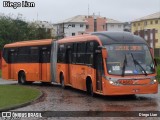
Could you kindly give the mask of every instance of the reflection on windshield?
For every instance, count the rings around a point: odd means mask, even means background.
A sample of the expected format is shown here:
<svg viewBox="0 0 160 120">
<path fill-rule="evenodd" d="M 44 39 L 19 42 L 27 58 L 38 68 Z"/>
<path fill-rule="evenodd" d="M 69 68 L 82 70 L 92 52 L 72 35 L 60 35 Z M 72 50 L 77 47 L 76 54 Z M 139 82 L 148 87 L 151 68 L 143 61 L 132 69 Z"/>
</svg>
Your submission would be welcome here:
<svg viewBox="0 0 160 120">
<path fill-rule="evenodd" d="M 106 45 L 107 51 L 108 51 L 107 66 L 108 72 L 109 74 L 120 75 L 130 75 L 145 74 L 145 75 L 154 73 L 155 71 L 155 69 L 153 61 L 149 50 L 147 46 L 143 44 L 132 44 L 126 45 L 118 44 L 114 44 L 112 45 Z"/>
</svg>

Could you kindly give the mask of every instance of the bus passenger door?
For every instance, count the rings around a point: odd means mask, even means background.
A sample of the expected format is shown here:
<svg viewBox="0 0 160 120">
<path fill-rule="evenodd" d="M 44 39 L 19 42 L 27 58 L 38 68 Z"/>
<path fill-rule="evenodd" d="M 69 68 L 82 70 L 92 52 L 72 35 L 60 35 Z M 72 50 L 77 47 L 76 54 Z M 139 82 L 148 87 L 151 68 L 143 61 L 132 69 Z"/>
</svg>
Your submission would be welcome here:
<svg viewBox="0 0 160 120">
<path fill-rule="evenodd" d="M 49 56 L 48 58 L 49 54 L 49 51 L 45 50 L 42 50 L 41 53 L 41 68 L 40 66 L 41 72 L 41 80 L 45 82 L 46 80 L 47 82 L 47 74 L 48 72 L 47 63 Z"/>
<path fill-rule="evenodd" d="M 71 59 L 72 55 L 71 48 L 68 48 L 66 51 L 66 63 L 69 65 L 67 65 L 68 79 L 68 84 L 71 84 L 71 70 L 72 72 L 71 67 Z"/>
<path fill-rule="evenodd" d="M 14 67 L 14 63 L 16 56 L 15 58 L 15 54 L 16 54 L 14 50 L 10 50 L 12 51 L 9 51 L 8 57 L 9 65 L 8 70 L 9 68 L 8 72 L 9 71 L 8 75 L 9 73 L 9 79 L 14 79 L 14 71 L 15 73 Z"/>
<path fill-rule="evenodd" d="M 102 55 L 101 53 L 96 53 L 95 60 L 96 76 L 96 90 L 100 92 L 102 91 L 102 78 L 103 68 Z"/>
</svg>

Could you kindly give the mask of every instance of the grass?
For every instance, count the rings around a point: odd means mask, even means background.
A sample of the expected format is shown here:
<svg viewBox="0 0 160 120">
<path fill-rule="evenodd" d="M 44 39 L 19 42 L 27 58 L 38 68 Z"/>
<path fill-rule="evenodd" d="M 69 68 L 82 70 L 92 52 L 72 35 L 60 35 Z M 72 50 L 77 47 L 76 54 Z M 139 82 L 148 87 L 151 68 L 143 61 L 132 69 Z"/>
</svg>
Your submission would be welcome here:
<svg viewBox="0 0 160 120">
<path fill-rule="evenodd" d="M 23 86 L 17 85 L 0 85 L 0 109 L 4 109 L 12 107 L 26 103 L 31 101 L 35 99 L 40 96 L 41 92 L 39 90 Z"/>
</svg>

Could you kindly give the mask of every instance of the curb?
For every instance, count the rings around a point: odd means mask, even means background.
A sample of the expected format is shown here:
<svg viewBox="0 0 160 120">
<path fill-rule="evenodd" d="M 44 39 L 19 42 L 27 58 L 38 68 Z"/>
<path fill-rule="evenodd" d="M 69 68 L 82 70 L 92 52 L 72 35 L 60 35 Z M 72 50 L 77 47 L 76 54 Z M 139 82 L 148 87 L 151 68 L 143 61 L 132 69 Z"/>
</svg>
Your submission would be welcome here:
<svg viewBox="0 0 160 120">
<path fill-rule="evenodd" d="M 17 105 L 10 107 L 2 109 L 0 109 L 0 112 L 13 110 L 16 109 L 30 105 L 40 99 L 44 97 L 44 93 L 43 92 L 39 90 L 40 91 L 40 95 L 36 98 L 28 102 Z"/>
</svg>

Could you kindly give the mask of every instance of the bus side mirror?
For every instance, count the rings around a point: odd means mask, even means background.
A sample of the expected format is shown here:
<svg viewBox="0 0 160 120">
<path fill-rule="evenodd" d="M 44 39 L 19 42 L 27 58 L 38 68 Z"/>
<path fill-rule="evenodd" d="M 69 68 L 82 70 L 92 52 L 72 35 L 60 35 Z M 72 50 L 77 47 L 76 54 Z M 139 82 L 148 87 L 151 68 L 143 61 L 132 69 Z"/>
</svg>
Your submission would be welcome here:
<svg viewBox="0 0 160 120">
<path fill-rule="evenodd" d="M 102 54 L 103 58 L 107 59 L 106 58 L 108 57 L 108 53 L 107 53 L 106 49 L 102 49 Z"/>
</svg>

